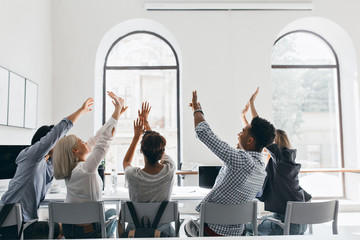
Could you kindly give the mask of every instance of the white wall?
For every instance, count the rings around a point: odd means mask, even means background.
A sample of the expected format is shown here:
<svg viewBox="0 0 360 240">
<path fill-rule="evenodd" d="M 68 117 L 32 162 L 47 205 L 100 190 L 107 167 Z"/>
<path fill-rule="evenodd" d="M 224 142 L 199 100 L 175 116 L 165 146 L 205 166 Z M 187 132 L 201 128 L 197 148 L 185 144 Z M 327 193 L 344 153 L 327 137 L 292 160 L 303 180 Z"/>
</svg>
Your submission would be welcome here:
<svg viewBox="0 0 360 240">
<path fill-rule="evenodd" d="M 260 85 L 260 92 L 257 101 L 258 112 L 265 118 L 272 119 L 272 106 L 270 57 L 273 43 L 287 25 L 300 19 L 308 17 L 320 17 L 338 24 L 351 38 L 355 48 L 355 55 L 360 57 L 360 33 L 358 29 L 360 2 L 356 0 L 347 0 L 345 8 L 342 0 L 313 0 L 314 10 L 310 11 L 208 11 L 204 12 L 192 11 L 145 11 L 142 0 L 1 0 L 0 5 L 0 64 L 31 79 L 39 84 L 39 102 L 38 125 L 55 122 L 72 112 L 89 96 L 94 96 L 95 90 L 94 84 L 96 56 L 98 48 L 105 34 L 116 25 L 127 20 L 142 18 L 153 20 L 164 26 L 175 38 L 181 51 L 182 117 L 183 155 L 186 160 L 195 162 L 199 159 L 207 159 L 210 164 L 218 162 L 216 157 L 194 137 L 192 113 L 188 107 L 192 90 L 197 89 L 206 117 L 215 132 L 224 140 L 236 146 L 237 138 L 236 134 L 240 129 L 240 111 L 252 92 Z M 0 126 L 0 144 L 23 144 L 28 141 L 32 131 Z M 84 138 L 91 136 L 94 131 L 94 114 L 88 114 L 82 118 L 72 131 Z M 347 108 L 342 111 L 359 111 L 359 109 Z M 353 167 L 359 167 L 359 159 L 356 159 Z M 359 61 L 355 70 L 359 70 Z"/>
<path fill-rule="evenodd" d="M 33 0 L 29 1 L 17 0 L 2 0 L 0 3 L 0 65 L 29 79 L 37 83 L 39 87 L 38 90 L 38 126 L 53 123 L 52 108 L 52 48 L 51 25 L 51 2 L 47 0 Z M 13 144 L 17 145 L 22 144 L 26 145 L 30 143 L 34 130 L 2 126 L 0 126 L 0 144 L 3 145 Z"/>
<path fill-rule="evenodd" d="M 341 0 L 329 2 L 325 0 L 314 1 L 314 11 L 209 11 L 205 12 L 173 11 L 144 11 L 143 1 L 125 0 L 121 1 L 101 0 L 80 0 L 74 1 L 58 0 L 53 2 L 54 62 L 54 97 L 63 101 L 54 101 L 54 106 L 57 110 L 53 118 L 60 118 L 70 110 L 72 105 L 77 104 L 87 97 L 94 95 L 94 71 L 96 52 L 102 38 L 111 28 L 124 21 L 136 18 L 147 18 L 158 22 L 167 28 L 177 40 L 181 49 L 182 61 L 182 90 L 183 130 L 184 142 L 188 143 L 183 148 L 184 156 L 189 159 L 205 158 L 214 159 L 213 155 L 201 144 L 194 138 L 193 127 L 191 112 L 187 107 L 193 89 L 197 89 L 207 119 L 215 130 L 224 140 L 235 144 L 237 140 L 236 135 L 240 128 L 240 110 L 257 85 L 261 88 L 257 101 L 260 114 L 267 118 L 272 119 L 271 92 L 270 58 L 273 43 L 282 29 L 291 22 L 304 17 L 319 16 L 329 19 L 337 23 L 347 31 L 355 44 L 355 48 L 360 42 L 360 33 L 355 22 L 360 19 L 355 10 L 360 4 L 355 0 L 347 2 L 347 7 L 343 9 Z M 86 125 L 75 127 L 76 132 L 86 137 L 93 133 L 87 130 L 93 126 L 93 116 L 86 118 Z M 337 14 L 333 14 L 336 8 Z"/>
</svg>

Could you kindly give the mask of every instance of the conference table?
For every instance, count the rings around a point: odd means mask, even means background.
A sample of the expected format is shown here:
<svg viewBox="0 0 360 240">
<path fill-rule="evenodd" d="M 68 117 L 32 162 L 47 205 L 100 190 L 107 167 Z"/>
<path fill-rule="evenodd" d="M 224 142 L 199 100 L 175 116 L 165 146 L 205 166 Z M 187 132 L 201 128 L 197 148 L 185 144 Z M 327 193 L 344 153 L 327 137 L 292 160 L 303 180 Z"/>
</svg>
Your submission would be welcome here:
<svg viewBox="0 0 360 240">
<path fill-rule="evenodd" d="M 171 196 L 171 200 L 176 201 L 183 203 L 190 201 L 196 201 L 200 202 L 206 195 L 210 190 L 210 189 L 201 188 L 196 186 L 174 186 L 173 191 Z M 129 200 L 128 189 L 124 187 L 118 187 L 115 192 L 110 189 L 105 189 L 103 192 L 102 199 L 105 204 L 116 204 L 117 213 L 119 213 L 120 202 L 123 201 Z M 46 205 L 50 202 L 63 202 L 66 196 L 66 188 L 60 188 L 58 192 L 55 193 L 50 191 L 46 194 L 45 198 L 40 205 Z"/>
</svg>

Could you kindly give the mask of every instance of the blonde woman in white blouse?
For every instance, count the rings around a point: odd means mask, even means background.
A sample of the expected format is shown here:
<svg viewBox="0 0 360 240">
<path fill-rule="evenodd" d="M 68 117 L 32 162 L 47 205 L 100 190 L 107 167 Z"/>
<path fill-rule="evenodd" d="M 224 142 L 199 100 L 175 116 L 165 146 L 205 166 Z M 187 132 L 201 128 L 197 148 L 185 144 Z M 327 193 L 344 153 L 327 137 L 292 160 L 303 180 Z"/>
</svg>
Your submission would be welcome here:
<svg viewBox="0 0 360 240">
<path fill-rule="evenodd" d="M 65 179 L 65 183 L 67 188 L 67 193 L 65 202 L 70 203 L 77 203 L 102 200 L 102 181 L 97 171 L 99 165 L 104 158 L 109 148 L 116 128 L 117 122 L 121 114 L 128 108 L 124 106 L 124 99 L 117 97 L 113 92 L 108 92 L 108 96 L 112 98 L 115 109 L 111 117 L 98 131 L 94 137 L 90 138 L 88 142 L 85 142 L 75 135 L 69 135 L 60 140 L 56 145 L 54 150 L 53 159 L 54 177 L 57 179 Z M 77 225 L 63 224 L 63 233 L 66 238 L 101 238 L 101 228 L 99 223 L 81 224 Z M 106 230 L 108 238 L 113 233 L 116 223 L 109 225 Z M 106 218 L 116 214 L 115 209 L 109 209 L 105 214 Z"/>
</svg>

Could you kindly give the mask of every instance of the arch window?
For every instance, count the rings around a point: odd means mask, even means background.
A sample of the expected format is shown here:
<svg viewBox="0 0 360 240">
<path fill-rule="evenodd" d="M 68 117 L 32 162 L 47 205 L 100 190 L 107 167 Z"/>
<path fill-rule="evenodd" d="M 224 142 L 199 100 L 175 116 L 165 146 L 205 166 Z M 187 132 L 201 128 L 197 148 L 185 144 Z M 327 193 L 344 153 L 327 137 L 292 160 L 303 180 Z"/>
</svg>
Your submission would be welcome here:
<svg viewBox="0 0 360 240">
<path fill-rule="evenodd" d="M 340 168 L 344 166 L 343 158 L 341 105 L 339 65 L 337 55 L 330 44 L 318 34 L 308 31 L 293 31 L 282 36 L 274 43 L 272 55 L 272 82 L 274 123 L 276 127 L 285 130 L 288 134 L 293 147 L 297 149 L 297 162 L 301 163 L 303 168 Z M 343 179 L 342 173 L 331 173 L 319 172 L 300 175 L 301 185 L 316 197 L 327 197 L 344 196 Z"/>
<path fill-rule="evenodd" d="M 108 153 L 106 157 L 106 172 L 113 170 L 123 171 L 122 165 L 122 161 L 133 137 L 133 121 L 138 117 L 138 109 L 140 109 L 142 101 L 148 101 L 152 107 L 149 117 L 149 122 L 153 130 L 157 131 L 167 139 L 166 151 L 175 161 L 180 158 L 179 95 L 179 67 L 177 55 L 173 48 L 166 39 L 159 35 L 152 32 L 142 31 L 135 31 L 119 38 L 110 48 L 107 54 L 104 66 L 104 82 L 103 90 L 104 94 L 103 105 L 103 122 L 110 118 L 113 108 L 111 101 L 106 95 L 106 91 L 112 91 L 118 94 L 125 99 L 125 104 L 129 107 L 119 122 L 117 132 Z M 144 166 L 144 158 L 137 147 L 133 162 L 137 166 Z"/>
</svg>

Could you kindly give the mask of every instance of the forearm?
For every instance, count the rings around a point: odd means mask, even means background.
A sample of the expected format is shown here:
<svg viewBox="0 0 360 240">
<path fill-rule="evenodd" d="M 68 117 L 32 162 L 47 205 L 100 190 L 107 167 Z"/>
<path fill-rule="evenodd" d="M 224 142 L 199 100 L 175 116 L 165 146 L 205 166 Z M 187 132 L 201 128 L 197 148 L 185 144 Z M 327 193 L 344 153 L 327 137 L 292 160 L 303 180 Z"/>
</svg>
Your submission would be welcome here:
<svg viewBox="0 0 360 240">
<path fill-rule="evenodd" d="M 123 161 L 123 165 L 124 171 L 127 166 L 130 166 L 134 156 L 136 147 L 139 141 L 140 137 L 141 136 L 134 136 L 134 137 L 125 156 Z"/>
<path fill-rule="evenodd" d="M 84 112 L 84 109 L 83 108 L 79 108 L 78 110 L 67 117 L 67 119 L 71 121 L 74 125 L 77 122 L 80 117 Z"/>
<path fill-rule="evenodd" d="M 119 107 L 115 107 L 115 109 L 112 115 L 112 119 L 113 118 L 116 120 L 118 120 L 120 116 L 121 110 L 121 108 Z"/>
<path fill-rule="evenodd" d="M 244 114 L 242 114 L 241 119 L 242 125 L 244 126 L 248 125 L 248 120 L 247 122 L 246 115 Z"/>
<path fill-rule="evenodd" d="M 194 115 L 194 123 L 195 127 L 200 123 L 204 121 L 205 121 L 204 116 L 202 112 L 195 112 Z"/>
<path fill-rule="evenodd" d="M 103 126 L 106 126 L 101 133 L 98 140 L 96 142 L 95 146 L 87 159 L 84 164 L 84 169 L 85 169 L 89 172 L 94 172 L 98 167 L 100 163 L 104 158 L 109 149 L 111 143 L 113 139 L 113 137 L 111 133 L 111 131 L 117 123 L 117 121 L 113 119 L 111 119 Z"/>
<path fill-rule="evenodd" d="M 146 120 L 144 120 L 144 125 L 145 131 L 152 131 L 152 130 L 148 121 Z"/>
<path fill-rule="evenodd" d="M 251 102 L 250 105 L 251 112 L 252 116 L 252 118 L 258 117 L 258 114 L 255 108 L 254 102 Z"/>
</svg>

